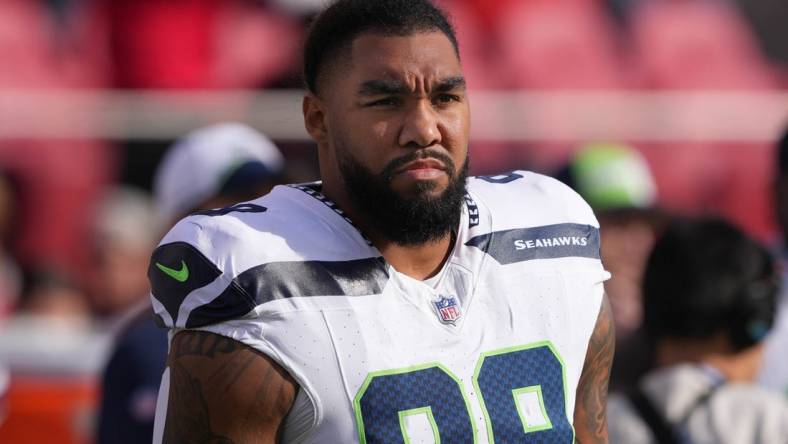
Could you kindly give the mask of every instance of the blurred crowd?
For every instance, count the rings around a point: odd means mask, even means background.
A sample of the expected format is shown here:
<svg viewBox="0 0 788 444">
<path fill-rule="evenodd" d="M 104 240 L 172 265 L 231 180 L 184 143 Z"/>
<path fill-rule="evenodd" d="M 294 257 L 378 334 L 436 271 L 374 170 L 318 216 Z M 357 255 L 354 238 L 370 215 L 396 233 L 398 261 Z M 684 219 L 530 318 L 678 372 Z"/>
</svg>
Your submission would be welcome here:
<svg viewBox="0 0 788 444">
<path fill-rule="evenodd" d="M 112 143 L 90 139 L 0 138 L 0 329 L 29 316 L 46 319 L 47 334 L 85 329 L 113 338 L 100 364 L 110 356 L 105 374 L 100 426 L 88 420 L 82 442 L 89 442 L 97 429 L 102 442 L 115 442 L 112 434 L 121 430 L 147 434 L 166 345 L 163 332 L 155 328 L 148 312 L 148 259 L 159 238 L 177 218 L 193 211 L 242 201 L 285 181 L 316 179 L 317 170 L 292 172 L 287 165 L 305 150 L 289 150 L 244 125 L 227 124 L 202 129 L 174 141 Z M 567 90 L 710 90 L 785 91 L 788 84 L 788 3 L 780 0 L 442 0 L 458 28 L 464 68 L 472 89 L 560 91 Z M 720 325 L 711 323 L 706 332 L 645 329 L 644 275 L 668 271 L 651 269 L 650 254 L 666 230 L 685 243 L 697 241 L 692 227 L 674 225 L 676 217 L 717 214 L 744 228 L 713 225 L 722 221 L 692 222 L 722 233 L 713 243 L 748 235 L 768 244 L 777 259 L 762 267 L 779 271 L 785 256 L 781 233 L 788 231 L 788 147 L 777 150 L 778 133 L 773 144 L 729 143 L 545 143 L 538 146 L 480 141 L 470 151 L 477 173 L 527 168 L 554 175 L 580 192 L 596 210 L 602 227 L 603 261 L 614 277 L 606 285 L 615 316 L 619 349 L 610 387 L 625 394 L 659 364 L 685 362 L 651 353 L 663 337 L 698 340 L 721 332 Z M 325 3 L 319 0 L 4 0 L 0 2 L 0 91 L 68 89 L 193 90 L 300 88 L 300 41 L 310 17 Z M 768 364 L 774 374 L 753 372 L 745 381 L 759 380 L 774 393 L 788 394 L 783 361 Z M 0 422 L 9 385 L 0 352 Z M 762 343 L 763 335 L 746 344 L 719 348 L 730 356 Z M 90 388 L 77 398 L 94 410 L 98 391 Z M 731 279 L 756 279 L 732 265 L 729 272 Z M 781 315 L 776 330 L 788 330 L 788 315 Z M 617 412 L 626 412 L 626 401 L 619 400 Z"/>
</svg>

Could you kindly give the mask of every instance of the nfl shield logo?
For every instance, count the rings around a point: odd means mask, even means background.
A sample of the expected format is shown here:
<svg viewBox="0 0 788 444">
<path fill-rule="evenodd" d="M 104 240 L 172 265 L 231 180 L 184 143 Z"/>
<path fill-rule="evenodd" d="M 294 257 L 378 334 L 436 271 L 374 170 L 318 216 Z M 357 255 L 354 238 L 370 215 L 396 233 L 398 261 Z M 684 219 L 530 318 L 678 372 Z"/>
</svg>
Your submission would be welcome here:
<svg viewBox="0 0 788 444">
<path fill-rule="evenodd" d="M 459 303 L 456 297 L 452 296 L 440 296 L 440 299 L 432 302 L 437 312 L 439 318 L 441 322 L 453 325 L 460 317 L 461 315 Z"/>
</svg>

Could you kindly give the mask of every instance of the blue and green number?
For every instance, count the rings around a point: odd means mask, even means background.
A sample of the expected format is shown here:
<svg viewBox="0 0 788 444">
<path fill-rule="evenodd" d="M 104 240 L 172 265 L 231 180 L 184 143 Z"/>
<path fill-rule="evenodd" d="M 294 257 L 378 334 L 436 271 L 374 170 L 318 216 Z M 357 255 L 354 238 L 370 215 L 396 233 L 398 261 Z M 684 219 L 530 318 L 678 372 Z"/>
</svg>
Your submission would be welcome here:
<svg viewBox="0 0 788 444">
<path fill-rule="evenodd" d="M 574 431 L 566 413 L 567 396 L 564 364 L 550 342 L 540 342 L 524 346 L 509 348 L 483 353 L 478 360 L 473 381 L 486 421 L 486 431 L 489 443 L 571 443 L 574 439 Z M 419 415 L 430 425 L 435 443 L 478 443 L 477 430 L 466 393 L 461 381 L 440 363 L 431 363 L 418 366 L 370 373 L 357 394 L 354 405 L 360 442 L 364 444 L 381 443 L 396 443 L 411 444 L 406 422 Z"/>
</svg>

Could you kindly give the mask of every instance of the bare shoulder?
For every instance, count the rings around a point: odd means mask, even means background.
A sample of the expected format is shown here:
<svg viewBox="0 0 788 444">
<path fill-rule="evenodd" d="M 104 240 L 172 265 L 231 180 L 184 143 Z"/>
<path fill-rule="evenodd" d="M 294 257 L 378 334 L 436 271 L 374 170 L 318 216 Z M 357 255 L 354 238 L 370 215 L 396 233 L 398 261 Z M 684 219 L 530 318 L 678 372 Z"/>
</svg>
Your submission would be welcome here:
<svg viewBox="0 0 788 444">
<path fill-rule="evenodd" d="M 589 342 L 583 370 L 577 389 L 574 419 L 574 425 L 578 442 L 585 444 L 600 443 L 608 443 L 608 435 L 606 413 L 608 386 L 610 371 L 615 349 L 615 333 L 611 309 L 606 294 L 603 298 L 596 324 Z"/>
<path fill-rule="evenodd" d="M 169 396 L 163 443 L 275 443 L 285 417 L 293 403 L 297 386 L 294 380 L 279 365 L 263 354 L 237 341 L 211 333 L 199 331 L 184 331 L 177 334 L 172 341 L 168 361 L 170 372 Z"/>
</svg>

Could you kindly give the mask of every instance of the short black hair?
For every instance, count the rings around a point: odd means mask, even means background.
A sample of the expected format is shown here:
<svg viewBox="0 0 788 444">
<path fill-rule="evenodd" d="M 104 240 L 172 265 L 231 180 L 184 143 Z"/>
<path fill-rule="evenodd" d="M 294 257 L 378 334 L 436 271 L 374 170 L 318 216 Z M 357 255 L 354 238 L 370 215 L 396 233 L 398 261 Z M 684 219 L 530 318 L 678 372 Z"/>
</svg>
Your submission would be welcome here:
<svg viewBox="0 0 788 444">
<path fill-rule="evenodd" d="M 729 222 L 714 217 L 704 217 L 696 219 L 680 219 L 671 223 L 656 243 L 648 260 L 643 281 L 643 327 L 649 339 L 653 342 L 665 337 L 705 339 L 719 333 L 727 333 L 734 348 L 740 349 L 755 343 L 763 337 L 771 326 L 776 305 L 778 282 L 773 259 L 765 248 Z"/>
<path fill-rule="evenodd" d="M 459 58 L 459 47 L 454 30 L 446 14 L 427 0 L 337 0 L 316 17 L 310 28 L 304 44 L 303 75 L 306 88 L 313 93 L 317 93 L 318 78 L 328 61 L 360 35 L 367 32 L 385 35 L 407 36 L 414 33 L 433 30 L 443 32 L 453 45 L 456 53 Z"/>
</svg>

